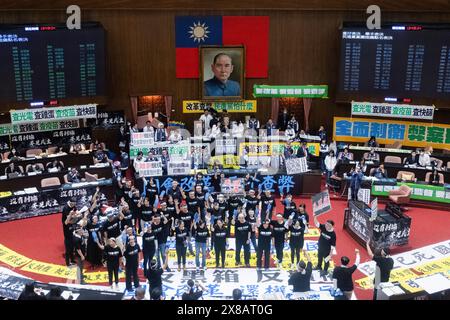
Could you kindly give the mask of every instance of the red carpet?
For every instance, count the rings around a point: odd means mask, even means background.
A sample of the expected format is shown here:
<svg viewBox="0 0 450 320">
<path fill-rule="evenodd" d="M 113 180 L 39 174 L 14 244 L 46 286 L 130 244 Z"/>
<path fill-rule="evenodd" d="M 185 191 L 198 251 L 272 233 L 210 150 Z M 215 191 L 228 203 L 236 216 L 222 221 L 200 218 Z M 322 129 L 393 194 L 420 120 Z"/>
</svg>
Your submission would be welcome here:
<svg viewBox="0 0 450 320">
<path fill-rule="evenodd" d="M 9 222 L 0 224 L 1 244 L 27 257 L 45 262 L 64 265 L 65 261 L 62 255 L 64 251 L 61 221 L 61 214 L 52 215 Z M 419 208 L 411 208 L 407 213 L 412 219 L 410 242 L 407 246 L 399 247 L 392 250 L 392 255 L 442 241 L 450 238 L 450 212 Z M 332 200 L 332 211 L 318 218 L 322 222 L 328 219 L 332 219 L 336 222 L 337 244 L 338 256 L 334 257 L 337 263 L 341 255 L 348 255 L 353 262 L 355 248 L 360 248 L 362 262 L 367 261 L 368 257 L 365 249 L 359 245 L 342 229 L 344 210 L 347 202 L 339 200 Z M 49 282 L 61 282 L 61 279 L 30 273 L 15 269 L 15 271 L 40 281 Z M 373 291 L 356 289 L 357 299 L 370 299 Z M 310 213 L 311 203 L 310 199 L 297 199 L 295 203 L 304 202 L 308 205 L 306 210 Z M 358 271 L 354 275 L 355 280 L 365 276 Z M 282 206 L 277 202 L 278 213 L 282 210 Z"/>
</svg>

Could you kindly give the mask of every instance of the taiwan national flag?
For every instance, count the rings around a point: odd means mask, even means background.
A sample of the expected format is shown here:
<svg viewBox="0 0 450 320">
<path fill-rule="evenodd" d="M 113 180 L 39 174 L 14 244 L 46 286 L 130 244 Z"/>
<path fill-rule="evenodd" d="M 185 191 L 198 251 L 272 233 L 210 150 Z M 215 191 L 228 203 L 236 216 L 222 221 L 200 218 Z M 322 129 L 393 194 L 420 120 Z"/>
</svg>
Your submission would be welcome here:
<svg viewBox="0 0 450 320">
<path fill-rule="evenodd" d="M 246 54 L 245 60 L 246 66 L 246 78 L 268 78 L 268 72 L 269 28 L 269 16 L 175 16 L 176 38 L 176 78 L 199 78 L 199 46 L 204 45 L 244 45 Z"/>
</svg>

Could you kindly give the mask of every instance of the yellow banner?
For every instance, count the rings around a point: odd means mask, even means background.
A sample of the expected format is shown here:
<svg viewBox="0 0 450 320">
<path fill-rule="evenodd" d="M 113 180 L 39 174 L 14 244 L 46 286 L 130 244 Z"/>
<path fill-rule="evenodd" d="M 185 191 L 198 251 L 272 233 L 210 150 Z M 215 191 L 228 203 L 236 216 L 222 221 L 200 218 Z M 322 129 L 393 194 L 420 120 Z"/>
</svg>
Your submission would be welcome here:
<svg viewBox="0 0 450 320">
<path fill-rule="evenodd" d="M 412 121 L 398 121 L 379 119 L 356 118 L 344 117 L 334 117 L 333 134 L 333 141 L 339 141 L 365 143 L 369 140 L 371 136 L 375 136 L 378 142 L 382 144 L 391 144 L 399 140 L 404 146 L 421 147 L 431 146 L 438 149 L 449 149 L 450 141 L 450 125 L 446 124 L 429 123 Z"/>
<path fill-rule="evenodd" d="M 60 265 L 58 265 L 34 260 L 25 266 L 21 268 L 21 270 L 33 273 L 38 274 L 49 276 L 74 280 L 76 279 L 76 267 L 70 268 Z"/>
<path fill-rule="evenodd" d="M 222 155 L 220 156 L 215 156 L 211 157 L 209 161 L 209 165 L 212 166 L 216 163 L 217 163 L 223 166 L 223 168 L 230 169 L 239 169 L 240 167 L 239 162 L 239 158 L 238 156 L 228 155 Z"/>
<path fill-rule="evenodd" d="M 210 107 L 214 109 L 219 112 L 225 110 L 230 113 L 257 113 L 257 100 L 230 101 L 207 102 L 195 100 L 183 100 L 183 113 L 203 113 L 206 107 Z"/>
<path fill-rule="evenodd" d="M 249 151 L 249 156 L 264 156 L 279 155 L 283 154 L 286 143 L 281 141 L 279 142 L 244 142 L 240 143 L 239 150 L 239 154 L 242 155 L 245 147 L 248 147 Z M 320 143 L 307 143 L 307 147 L 310 153 L 315 156 L 319 156 L 320 147 Z M 290 144 L 295 154 L 300 146 L 300 142 L 295 142 Z"/>
<path fill-rule="evenodd" d="M 23 266 L 33 260 L 15 252 L 4 246 L 0 244 L 0 262 L 2 262 L 12 267 L 17 268 Z"/>
</svg>

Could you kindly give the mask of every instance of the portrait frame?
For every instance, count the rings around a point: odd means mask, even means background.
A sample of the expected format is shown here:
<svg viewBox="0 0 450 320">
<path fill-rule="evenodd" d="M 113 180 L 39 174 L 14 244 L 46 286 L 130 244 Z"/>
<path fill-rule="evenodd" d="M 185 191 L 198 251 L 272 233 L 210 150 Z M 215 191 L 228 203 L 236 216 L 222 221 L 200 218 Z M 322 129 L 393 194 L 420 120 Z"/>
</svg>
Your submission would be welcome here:
<svg viewBox="0 0 450 320">
<path fill-rule="evenodd" d="M 237 101 L 244 100 L 245 84 L 245 47 L 241 45 L 242 46 L 200 46 L 199 49 L 199 94 L 200 100 L 207 101 Z M 213 78 L 213 73 L 211 67 L 214 56 L 222 52 L 230 55 L 232 59 L 233 69 L 229 79 L 238 83 L 240 87 L 240 94 L 227 96 L 219 95 L 208 95 L 205 91 L 205 81 L 209 80 Z"/>
</svg>

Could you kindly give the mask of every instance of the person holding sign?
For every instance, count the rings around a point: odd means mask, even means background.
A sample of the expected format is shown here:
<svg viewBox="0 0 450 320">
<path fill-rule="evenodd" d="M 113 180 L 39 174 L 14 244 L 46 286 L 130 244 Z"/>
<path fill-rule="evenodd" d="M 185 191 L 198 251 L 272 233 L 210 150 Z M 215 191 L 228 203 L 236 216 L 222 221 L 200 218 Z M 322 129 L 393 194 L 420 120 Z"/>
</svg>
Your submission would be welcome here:
<svg viewBox="0 0 450 320">
<path fill-rule="evenodd" d="M 336 242 L 336 234 L 334 230 L 334 221 L 328 219 L 325 224 L 321 224 L 318 220 L 317 216 L 314 216 L 314 221 L 317 228 L 321 231 L 318 243 L 318 263 L 315 270 L 321 270 L 321 276 L 325 276 L 327 274 L 331 258 L 335 250 Z M 324 260 L 324 268 L 322 271 L 322 263 Z"/>
</svg>

